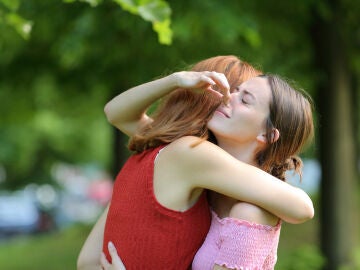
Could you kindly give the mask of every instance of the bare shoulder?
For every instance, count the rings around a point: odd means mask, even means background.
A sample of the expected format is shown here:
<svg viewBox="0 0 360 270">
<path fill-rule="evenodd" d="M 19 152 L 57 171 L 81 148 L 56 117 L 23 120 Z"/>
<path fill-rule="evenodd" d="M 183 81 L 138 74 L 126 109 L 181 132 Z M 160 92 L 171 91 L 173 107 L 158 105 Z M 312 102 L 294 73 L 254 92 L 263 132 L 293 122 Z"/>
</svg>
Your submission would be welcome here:
<svg viewBox="0 0 360 270">
<path fill-rule="evenodd" d="M 279 218 L 262 208 L 253 204 L 252 204 L 245 202 L 236 202 L 238 203 L 234 204 L 230 211 L 229 215 L 230 217 L 249 221 L 249 222 L 253 222 L 261 224 L 269 225 L 274 226 L 278 223 Z"/>
<path fill-rule="evenodd" d="M 216 145 L 212 143 L 195 136 L 185 136 L 178 139 L 166 146 L 161 152 L 158 159 L 160 165 L 161 162 L 163 169 L 165 166 L 168 170 L 172 170 L 174 174 L 178 174 L 194 183 L 193 180 L 206 179 L 212 178 L 208 173 L 225 160 L 224 158 L 219 158 L 219 152 L 223 152 L 226 157 L 227 153 Z"/>
<path fill-rule="evenodd" d="M 161 152 L 157 158 L 157 164 L 162 164 L 161 166 L 168 170 L 179 171 L 183 171 L 186 166 L 188 160 L 194 158 L 191 152 L 192 148 L 191 146 L 197 141 L 199 141 L 199 138 L 194 136 L 187 136 L 178 139 L 174 141 L 169 144 L 164 148 L 163 148 Z"/>
<path fill-rule="evenodd" d="M 216 145 L 210 142 L 195 136 L 185 136 L 176 140 L 168 145 L 163 151 L 165 156 L 169 156 L 169 158 L 184 159 L 184 161 L 189 160 L 196 159 L 200 157 L 205 157 L 209 155 L 209 153 L 219 152 L 217 151 L 227 153 Z"/>
</svg>

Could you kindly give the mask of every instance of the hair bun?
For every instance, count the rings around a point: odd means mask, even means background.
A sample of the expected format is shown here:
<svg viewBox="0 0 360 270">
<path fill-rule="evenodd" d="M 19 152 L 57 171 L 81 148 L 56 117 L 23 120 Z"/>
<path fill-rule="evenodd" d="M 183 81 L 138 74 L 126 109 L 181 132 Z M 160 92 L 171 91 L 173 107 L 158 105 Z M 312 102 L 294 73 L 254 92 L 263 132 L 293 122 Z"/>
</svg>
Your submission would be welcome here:
<svg viewBox="0 0 360 270">
<path fill-rule="evenodd" d="M 286 171 L 290 171 L 292 170 L 300 176 L 300 182 L 302 178 L 302 171 L 303 163 L 300 157 L 296 156 L 292 156 L 287 159 L 281 164 L 272 167 L 271 174 L 276 177 L 284 181 L 286 180 L 285 175 Z"/>
</svg>

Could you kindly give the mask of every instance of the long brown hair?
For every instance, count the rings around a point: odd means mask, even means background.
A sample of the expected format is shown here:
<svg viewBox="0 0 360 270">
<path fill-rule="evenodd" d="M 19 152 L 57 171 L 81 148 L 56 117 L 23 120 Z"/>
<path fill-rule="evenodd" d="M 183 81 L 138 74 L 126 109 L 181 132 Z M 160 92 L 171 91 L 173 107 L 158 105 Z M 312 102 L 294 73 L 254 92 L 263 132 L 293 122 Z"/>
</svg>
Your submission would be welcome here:
<svg viewBox="0 0 360 270">
<path fill-rule="evenodd" d="M 133 151 L 140 152 L 160 145 L 169 143 L 184 136 L 197 136 L 203 139 L 207 139 L 209 135 L 207 124 L 213 113 L 220 103 L 219 99 L 216 99 L 211 95 L 204 93 L 200 94 L 190 90 L 179 88 L 165 97 L 155 113 L 153 117 L 153 122 L 140 130 L 130 139 L 129 145 L 129 149 Z M 243 82 L 251 78 L 258 76 L 261 72 L 249 64 L 232 55 L 218 56 L 203 60 L 192 66 L 191 71 L 214 71 L 224 73 L 228 80 L 230 85 L 230 90 L 232 90 Z"/>
<path fill-rule="evenodd" d="M 288 170 L 295 170 L 301 176 L 302 162 L 300 158 L 296 156 L 305 145 L 310 142 L 314 134 L 314 128 L 312 112 L 313 108 L 311 97 L 301 90 L 295 90 L 288 82 L 276 75 L 261 75 L 266 78 L 270 86 L 272 94 L 272 99 L 270 103 L 270 113 L 266 122 L 267 138 L 268 143 L 266 149 L 258 153 L 256 157 L 259 165 L 262 169 L 279 178 L 285 181 L 285 172 Z M 274 128 L 279 129 L 280 135 L 278 140 L 272 143 L 272 132 Z"/>
</svg>

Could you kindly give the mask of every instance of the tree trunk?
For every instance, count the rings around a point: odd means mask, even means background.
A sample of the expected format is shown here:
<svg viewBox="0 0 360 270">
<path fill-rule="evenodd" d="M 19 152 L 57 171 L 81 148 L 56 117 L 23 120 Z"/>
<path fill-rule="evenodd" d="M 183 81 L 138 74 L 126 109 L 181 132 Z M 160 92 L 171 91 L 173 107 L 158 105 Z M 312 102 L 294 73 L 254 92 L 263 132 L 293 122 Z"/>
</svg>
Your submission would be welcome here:
<svg viewBox="0 0 360 270">
<path fill-rule="evenodd" d="M 327 260 L 326 270 L 338 269 L 342 266 L 352 267 L 353 254 L 357 239 L 356 212 L 354 208 L 357 207 L 356 198 L 357 185 L 355 149 L 356 149 L 354 123 L 355 119 L 352 109 L 352 97 L 351 82 L 348 70 L 348 64 L 344 50 L 341 33 L 341 20 L 337 13 L 340 9 L 335 1 L 329 1 L 328 5 L 332 12 L 332 17 L 325 20 L 317 13 L 314 17 L 314 24 L 312 30 L 316 64 L 319 70 L 319 77 L 317 102 L 319 117 L 319 131 L 320 161 L 322 169 L 321 194 L 320 205 L 321 213 L 321 245 L 322 251 Z"/>
</svg>

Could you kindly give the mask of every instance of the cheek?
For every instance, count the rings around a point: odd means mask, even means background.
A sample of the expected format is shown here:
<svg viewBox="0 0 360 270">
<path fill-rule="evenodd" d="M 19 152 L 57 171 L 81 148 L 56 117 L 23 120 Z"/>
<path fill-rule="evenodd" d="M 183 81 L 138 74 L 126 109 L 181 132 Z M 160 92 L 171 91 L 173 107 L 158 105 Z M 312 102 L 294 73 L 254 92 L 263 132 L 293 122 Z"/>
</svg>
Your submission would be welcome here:
<svg viewBox="0 0 360 270">
<path fill-rule="evenodd" d="M 221 124 L 220 118 L 219 120 L 216 116 L 214 118 L 214 116 L 208 121 L 207 126 L 207 128 L 212 131 L 214 130 L 212 129 L 214 129 Z"/>
<path fill-rule="evenodd" d="M 249 123 L 253 124 L 258 122 L 258 115 L 251 110 L 239 110 L 233 114 L 232 120 L 235 122 L 242 123 Z"/>
<path fill-rule="evenodd" d="M 236 124 L 246 131 L 251 132 L 258 132 L 263 129 L 263 124 L 265 120 L 265 119 L 263 115 L 258 113 L 254 113 L 254 111 L 242 111 L 242 113 L 237 115 L 236 120 L 234 117 L 233 121 L 234 120 L 233 124 L 235 125 Z"/>
</svg>

